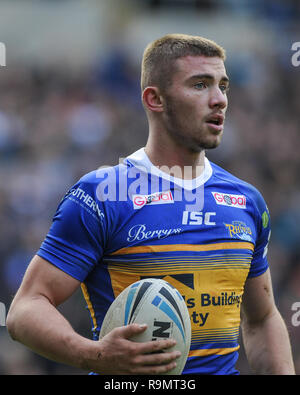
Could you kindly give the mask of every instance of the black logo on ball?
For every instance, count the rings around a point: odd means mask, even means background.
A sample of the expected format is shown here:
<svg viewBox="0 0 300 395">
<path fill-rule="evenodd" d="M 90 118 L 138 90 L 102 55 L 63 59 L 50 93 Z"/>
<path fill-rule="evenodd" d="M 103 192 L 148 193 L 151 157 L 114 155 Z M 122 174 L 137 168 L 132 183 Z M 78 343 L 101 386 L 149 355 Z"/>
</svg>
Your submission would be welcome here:
<svg viewBox="0 0 300 395">
<path fill-rule="evenodd" d="M 170 336 L 170 332 L 167 330 L 169 330 L 171 326 L 171 322 L 154 321 L 154 327 L 155 327 L 158 329 L 154 329 L 152 333 L 152 340 L 156 340 L 158 338 L 169 338 Z"/>
</svg>

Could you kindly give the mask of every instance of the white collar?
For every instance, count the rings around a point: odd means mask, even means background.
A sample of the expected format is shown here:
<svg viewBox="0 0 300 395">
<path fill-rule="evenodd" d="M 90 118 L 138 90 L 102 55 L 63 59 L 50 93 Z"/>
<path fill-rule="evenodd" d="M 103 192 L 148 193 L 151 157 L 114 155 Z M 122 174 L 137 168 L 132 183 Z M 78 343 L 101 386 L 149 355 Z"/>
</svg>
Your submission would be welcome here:
<svg viewBox="0 0 300 395">
<path fill-rule="evenodd" d="M 204 166 L 204 170 L 202 174 L 198 177 L 193 179 L 187 179 L 177 178 L 170 175 L 160 170 L 157 166 L 153 165 L 146 153 L 144 147 L 124 159 L 136 167 L 142 169 L 142 170 L 155 175 L 175 184 L 186 190 L 192 190 L 204 184 L 211 177 L 212 173 L 212 168 L 209 161 L 205 156 Z"/>
</svg>

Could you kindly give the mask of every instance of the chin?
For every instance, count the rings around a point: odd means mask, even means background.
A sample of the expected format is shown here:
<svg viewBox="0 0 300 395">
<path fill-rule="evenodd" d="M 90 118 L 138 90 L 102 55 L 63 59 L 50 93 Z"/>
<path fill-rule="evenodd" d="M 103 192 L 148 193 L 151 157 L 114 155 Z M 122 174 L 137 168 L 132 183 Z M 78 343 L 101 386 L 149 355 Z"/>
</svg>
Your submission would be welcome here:
<svg viewBox="0 0 300 395">
<path fill-rule="evenodd" d="M 204 150 L 207 150 L 216 148 L 219 146 L 219 142 L 212 142 L 206 143 L 200 142 L 202 143 L 194 144 L 187 146 L 187 149 L 191 152 L 195 153 L 199 153 Z"/>
<path fill-rule="evenodd" d="M 217 142 L 213 142 L 207 143 L 202 145 L 202 149 L 214 149 L 216 148 L 220 145 L 220 141 L 215 141 Z"/>
<path fill-rule="evenodd" d="M 212 149 L 216 148 L 220 145 L 222 137 L 221 133 L 220 135 L 216 136 L 213 136 L 215 137 L 211 139 L 207 139 L 207 141 L 202 142 L 202 148 L 205 149 Z"/>
<path fill-rule="evenodd" d="M 212 140 L 206 141 L 204 141 L 198 142 L 197 147 L 195 150 L 195 151 L 199 152 L 204 149 L 204 150 L 209 149 L 214 149 L 218 147 L 220 145 L 221 139 L 217 138 Z"/>
</svg>

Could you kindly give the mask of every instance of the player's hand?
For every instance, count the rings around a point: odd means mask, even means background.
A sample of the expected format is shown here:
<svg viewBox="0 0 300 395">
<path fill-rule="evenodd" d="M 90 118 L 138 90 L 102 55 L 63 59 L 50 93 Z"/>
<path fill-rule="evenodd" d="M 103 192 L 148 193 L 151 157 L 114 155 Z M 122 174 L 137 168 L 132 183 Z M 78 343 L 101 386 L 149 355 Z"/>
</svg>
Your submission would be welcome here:
<svg viewBox="0 0 300 395">
<path fill-rule="evenodd" d="M 173 369 L 176 365 L 176 359 L 182 354 L 178 351 L 166 351 L 177 343 L 174 339 L 166 339 L 141 343 L 131 341 L 130 338 L 146 330 L 147 325 L 129 324 L 131 325 L 116 328 L 106 335 L 95 344 L 97 351 L 96 359 L 89 361 L 89 368 L 97 373 L 104 374 L 115 374 L 124 375 L 128 374 L 135 375 L 144 375 L 165 373 Z"/>
</svg>

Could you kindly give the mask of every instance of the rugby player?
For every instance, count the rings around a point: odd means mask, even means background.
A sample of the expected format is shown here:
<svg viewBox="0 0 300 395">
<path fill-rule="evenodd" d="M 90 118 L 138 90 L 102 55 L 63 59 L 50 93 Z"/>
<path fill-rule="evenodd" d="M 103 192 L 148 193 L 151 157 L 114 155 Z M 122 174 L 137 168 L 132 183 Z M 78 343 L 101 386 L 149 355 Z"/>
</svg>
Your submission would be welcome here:
<svg viewBox="0 0 300 395">
<path fill-rule="evenodd" d="M 164 278 L 179 289 L 185 300 L 190 313 L 192 329 L 191 349 L 184 373 L 195 374 L 239 374 L 235 367 L 238 356 L 240 325 L 249 364 L 256 374 L 294 374 L 292 355 L 286 326 L 274 302 L 270 272 L 267 259 L 267 248 L 270 235 L 270 218 L 266 203 L 257 189 L 214 164 L 205 157 L 205 150 L 216 148 L 221 141 L 228 102 L 227 95 L 229 80 L 225 67 L 225 50 L 212 41 L 201 37 L 178 34 L 169 34 L 149 44 L 144 52 L 141 78 L 142 100 L 149 123 L 149 136 L 146 146 L 126 158 L 123 163 L 111 168 L 97 170 L 83 176 L 66 194 L 59 205 L 49 232 L 29 266 L 8 313 L 7 327 L 12 337 L 47 358 L 100 374 L 156 374 L 168 372 L 175 366 L 178 352 L 168 350 L 175 344 L 172 339 L 140 343 L 130 342 L 130 337 L 145 330 L 145 325 L 132 324 L 115 329 L 99 340 L 101 323 L 110 304 L 125 287 L 141 278 L 152 277 Z M 80 285 L 91 314 L 93 340 L 78 335 L 56 307 L 70 297 Z"/>
</svg>

